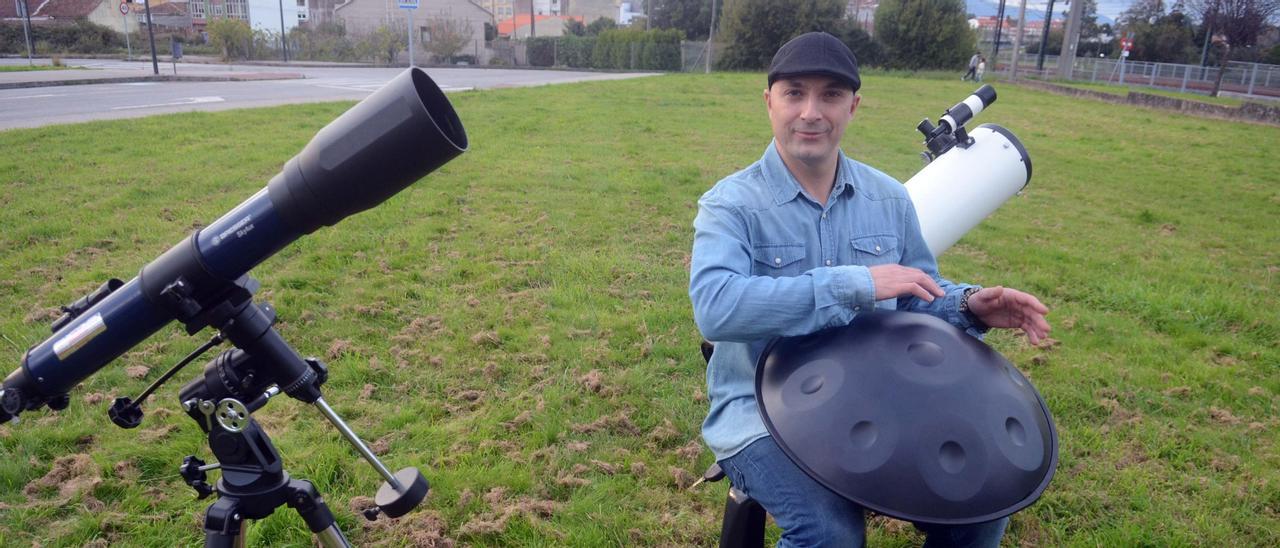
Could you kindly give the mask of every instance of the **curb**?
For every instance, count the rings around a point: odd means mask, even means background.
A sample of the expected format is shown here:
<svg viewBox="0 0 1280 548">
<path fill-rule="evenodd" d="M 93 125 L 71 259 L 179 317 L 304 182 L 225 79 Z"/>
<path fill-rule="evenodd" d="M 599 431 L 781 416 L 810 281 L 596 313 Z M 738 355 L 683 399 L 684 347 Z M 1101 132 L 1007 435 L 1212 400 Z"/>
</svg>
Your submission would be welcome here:
<svg viewBox="0 0 1280 548">
<path fill-rule="evenodd" d="M 236 81 L 287 80 L 306 78 L 301 74 L 288 73 L 250 76 L 207 76 L 185 75 L 158 75 L 123 77 L 89 78 L 37 81 L 29 81 L 0 83 L 0 89 L 13 89 L 81 85 L 131 83 L 144 82 L 203 82 Z"/>
</svg>

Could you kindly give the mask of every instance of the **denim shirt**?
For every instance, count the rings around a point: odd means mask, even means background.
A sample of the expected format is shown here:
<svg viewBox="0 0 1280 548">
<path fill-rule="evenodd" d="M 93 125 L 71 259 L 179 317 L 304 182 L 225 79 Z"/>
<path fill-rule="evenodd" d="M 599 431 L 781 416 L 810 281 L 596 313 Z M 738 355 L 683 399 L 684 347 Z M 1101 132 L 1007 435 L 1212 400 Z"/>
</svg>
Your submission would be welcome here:
<svg viewBox="0 0 1280 548">
<path fill-rule="evenodd" d="M 771 142 L 761 160 L 722 180 L 700 198 L 691 261 L 690 293 L 695 321 L 703 336 L 716 345 L 706 373 L 710 411 L 702 426 L 703 437 L 719 461 L 731 456 L 768 433 L 757 408 L 754 386 L 756 362 L 766 343 L 774 337 L 801 335 L 849 323 L 858 312 L 881 308 L 931 313 L 976 336 L 980 335 L 958 308 L 962 293 L 969 285 L 956 284 L 939 277 L 935 260 L 922 237 L 916 212 L 904 186 L 893 178 L 840 153 L 834 186 L 825 206 L 810 197 L 791 174 Z M 919 268 L 933 277 L 946 294 L 930 303 L 913 296 L 877 301 L 869 266 L 893 263 Z"/>
</svg>

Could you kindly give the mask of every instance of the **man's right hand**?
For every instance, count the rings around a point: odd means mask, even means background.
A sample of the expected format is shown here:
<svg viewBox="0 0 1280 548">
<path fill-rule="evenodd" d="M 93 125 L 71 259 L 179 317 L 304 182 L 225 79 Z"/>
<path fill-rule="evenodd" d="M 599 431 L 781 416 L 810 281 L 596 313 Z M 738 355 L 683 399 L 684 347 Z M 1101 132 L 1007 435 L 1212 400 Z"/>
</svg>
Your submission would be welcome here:
<svg viewBox="0 0 1280 548">
<path fill-rule="evenodd" d="M 927 302 L 932 302 L 934 298 L 944 296 L 944 292 L 930 276 L 921 270 L 896 264 L 885 264 L 868 267 L 873 281 L 875 292 L 874 297 L 877 301 L 909 295 L 913 295 Z"/>
</svg>

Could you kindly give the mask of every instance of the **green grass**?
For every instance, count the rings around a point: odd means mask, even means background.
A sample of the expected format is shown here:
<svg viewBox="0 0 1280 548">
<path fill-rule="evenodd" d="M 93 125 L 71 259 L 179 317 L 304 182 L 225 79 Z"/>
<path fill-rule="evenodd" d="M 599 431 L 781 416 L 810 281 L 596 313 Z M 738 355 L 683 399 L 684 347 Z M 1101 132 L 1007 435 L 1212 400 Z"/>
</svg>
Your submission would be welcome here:
<svg viewBox="0 0 1280 548">
<path fill-rule="evenodd" d="M 71 67 L 59 65 L 0 65 L 0 72 L 14 72 L 37 71 L 61 70 L 79 69 L 83 67 Z"/>
<path fill-rule="evenodd" d="M 678 488 L 712 461 L 698 435 L 705 408 L 704 372 L 685 289 L 695 199 L 721 177 L 758 159 L 769 139 L 760 75 L 717 73 L 451 95 L 470 133 L 472 150 L 385 204 L 300 240 L 255 270 L 287 341 L 331 366 L 325 397 L 384 457 L 390 468 L 419 465 L 433 485 L 423 509 L 395 523 L 363 523 L 350 501 L 373 495 L 380 480 L 311 408 L 282 397 L 257 414 L 278 445 L 292 475 L 314 480 L 354 543 L 365 545 L 427 544 L 435 535 L 477 545 L 714 545 L 726 486 Z M 1061 438 L 1060 468 L 1041 500 L 1013 517 L 1006 543 L 1053 546 L 1280 545 L 1280 316 L 1280 177 L 1272 164 L 1280 146 L 1280 129 L 1171 115 L 1007 86 L 979 120 L 1014 130 L 1030 151 L 1035 167 L 1032 184 L 941 258 L 942 271 L 953 279 L 1034 291 L 1051 307 L 1057 346 L 1039 350 L 1004 332 L 988 340 L 1031 376 L 1055 415 Z M 57 309 L 113 276 L 129 279 L 145 263 L 256 191 L 347 103 L 169 116 L 0 132 L 0 279 L 0 358 L 16 367 L 26 348 L 43 340 Z M 119 431 L 104 414 L 111 397 L 134 395 L 199 342 L 172 325 L 82 383 L 64 412 L 34 411 L 0 430 L 0 545 L 198 545 L 203 507 L 175 473 L 183 455 L 210 456 L 197 427 L 177 411 L 176 392 L 198 372 L 188 369 L 152 399 L 142 428 Z M 957 81 L 868 75 L 846 150 L 904 180 L 920 168 L 918 120 L 935 117 L 977 86 Z M 249 541 L 256 546 L 307 546 L 311 540 L 301 520 L 287 509 L 253 526 Z M 919 545 L 912 528 L 875 520 L 871 532 L 874 545 Z M 146 378 L 130 378 L 125 367 L 150 366 Z"/>
</svg>

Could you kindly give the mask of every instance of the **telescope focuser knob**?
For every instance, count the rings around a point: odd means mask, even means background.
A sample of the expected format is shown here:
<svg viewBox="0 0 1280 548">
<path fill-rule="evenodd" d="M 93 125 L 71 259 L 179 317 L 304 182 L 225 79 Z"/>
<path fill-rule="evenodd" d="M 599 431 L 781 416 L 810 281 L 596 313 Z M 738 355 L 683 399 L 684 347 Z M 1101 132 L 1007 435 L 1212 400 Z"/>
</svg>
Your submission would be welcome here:
<svg viewBox="0 0 1280 548">
<path fill-rule="evenodd" d="M 182 466 L 180 468 L 180 473 L 188 485 L 196 490 L 198 499 L 204 499 L 214 493 L 214 488 L 207 482 L 206 463 L 192 455 L 184 458 Z"/>
<path fill-rule="evenodd" d="M 143 416 L 143 410 L 128 397 L 121 397 L 115 399 L 108 411 L 109 417 L 113 423 L 122 428 L 129 429 L 136 428 L 141 424 Z"/>
<path fill-rule="evenodd" d="M 59 411 L 68 407 L 70 400 L 69 394 L 61 394 L 52 397 L 47 401 L 46 405 L 51 409 L 55 411 Z"/>
</svg>

